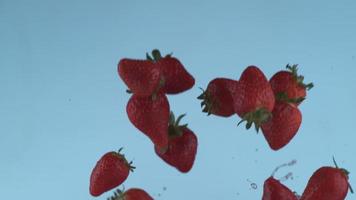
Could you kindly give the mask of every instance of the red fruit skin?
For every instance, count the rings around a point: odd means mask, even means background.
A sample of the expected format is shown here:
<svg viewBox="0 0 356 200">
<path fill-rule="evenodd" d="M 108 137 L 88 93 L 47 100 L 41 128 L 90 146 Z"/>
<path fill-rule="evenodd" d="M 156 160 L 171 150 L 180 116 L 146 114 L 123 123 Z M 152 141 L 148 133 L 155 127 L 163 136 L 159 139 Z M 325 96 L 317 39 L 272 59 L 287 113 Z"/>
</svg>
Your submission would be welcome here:
<svg viewBox="0 0 356 200">
<path fill-rule="evenodd" d="M 90 181 L 90 194 L 95 197 L 116 187 L 123 183 L 127 178 L 129 174 L 130 169 L 129 165 L 124 157 L 115 152 L 108 152 L 100 158 L 96 165 L 91 174 Z"/>
<path fill-rule="evenodd" d="M 161 72 L 159 67 L 153 61 L 146 60 L 121 59 L 118 65 L 118 72 L 120 77 L 124 82 L 127 86 L 131 92 L 139 96 L 150 96 L 158 89 L 161 77 Z"/>
<path fill-rule="evenodd" d="M 153 200 L 153 198 L 145 191 L 141 189 L 137 188 L 132 188 L 126 191 L 125 192 L 123 198 L 123 200 Z"/>
<path fill-rule="evenodd" d="M 174 167 L 178 170 L 183 173 L 186 173 L 190 171 L 194 163 L 197 151 L 198 141 L 197 137 L 196 136 L 191 130 L 187 128 L 183 128 L 181 136 L 177 136 L 173 137 L 170 138 L 167 151 L 163 152 L 156 146 L 155 149 L 156 154 L 165 161 L 165 162 Z"/>
<path fill-rule="evenodd" d="M 315 171 L 309 180 L 305 190 L 304 191 L 301 200 L 343 200 L 346 198 L 348 190 L 348 179 L 342 170 L 337 168 L 331 167 L 322 167 Z"/>
<path fill-rule="evenodd" d="M 147 136 L 148 136 L 153 143 L 160 148 L 166 148 L 168 144 L 168 128 L 170 108 L 168 100 L 165 94 L 159 93 L 154 100 L 153 97 L 140 97 L 137 95 L 132 95 L 128 102 L 126 109 L 127 113 L 129 119 L 133 125 Z"/>
<path fill-rule="evenodd" d="M 164 90 L 166 94 L 177 94 L 185 91 L 190 89 L 194 86 L 195 82 L 195 80 L 193 76 L 186 70 L 181 62 L 176 58 L 168 56 L 166 56 L 158 61 L 156 64 L 160 66 L 162 74 L 164 78 L 165 83 L 163 87 L 163 91 Z"/>
<path fill-rule="evenodd" d="M 306 96 L 306 90 L 303 86 L 299 85 L 295 78 L 294 78 L 292 73 L 287 71 L 280 71 L 275 74 L 272 77 L 269 82 L 270 82 L 273 91 L 275 95 L 279 93 L 284 92 L 286 93 L 288 98 L 291 99 L 305 98 Z M 299 105 L 299 102 L 298 104 L 295 105 Z"/>
<path fill-rule="evenodd" d="M 272 114 L 272 118 L 261 126 L 263 134 L 269 145 L 272 150 L 278 150 L 282 148 L 289 143 L 298 131 L 302 121 L 302 115 L 299 109 L 294 105 L 289 103 L 277 102 L 274 107 Z"/>
<path fill-rule="evenodd" d="M 271 177 L 267 179 L 264 184 L 264 188 L 262 200 L 297 200 L 297 198 L 295 194 L 288 188 L 277 180 L 272 177 Z"/>
<path fill-rule="evenodd" d="M 267 79 L 263 73 L 258 67 L 254 66 L 249 66 L 242 73 L 234 95 L 234 108 L 236 113 L 241 117 L 250 112 L 254 111 L 258 108 L 264 108 L 271 112 L 272 112 L 275 103 L 275 99 L 274 94 L 270 85 Z"/>
<path fill-rule="evenodd" d="M 235 90 L 237 86 L 238 82 L 234 80 L 225 78 L 216 78 L 209 83 L 206 92 L 210 97 L 210 101 L 212 102 L 213 106 L 211 110 L 211 114 L 218 115 L 216 116 L 228 117 L 234 114 L 235 114 L 234 106 L 233 101 L 233 97 L 232 95 Z"/>
</svg>

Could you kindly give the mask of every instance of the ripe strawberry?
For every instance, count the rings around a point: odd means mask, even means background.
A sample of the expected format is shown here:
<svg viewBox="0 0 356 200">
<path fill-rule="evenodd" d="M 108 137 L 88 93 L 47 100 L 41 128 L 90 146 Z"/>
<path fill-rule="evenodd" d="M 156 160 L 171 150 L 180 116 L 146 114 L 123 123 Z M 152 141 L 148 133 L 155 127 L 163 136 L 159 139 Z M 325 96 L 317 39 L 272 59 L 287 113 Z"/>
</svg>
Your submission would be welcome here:
<svg viewBox="0 0 356 200">
<path fill-rule="evenodd" d="M 167 148 L 168 142 L 168 129 L 169 117 L 170 109 L 168 100 L 164 93 L 158 93 L 154 98 L 150 96 L 148 97 L 140 97 L 136 95 L 132 95 L 127 105 L 126 109 L 129 119 L 134 126 L 150 138 L 153 143 L 157 146 L 163 150 Z"/>
<path fill-rule="evenodd" d="M 213 114 L 218 116 L 227 117 L 231 116 L 235 113 L 233 103 L 233 97 L 232 93 L 234 92 L 236 87 L 237 87 L 238 81 L 233 80 L 225 78 L 217 78 L 211 81 L 210 81 L 208 85 L 206 90 L 197 98 L 201 100 L 202 100 L 201 106 L 203 107 L 204 105 L 203 112 L 208 112 L 208 115 Z"/>
<path fill-rule="evenodd" d="M 174 167 L 183 173 L 187 173 L 193 166 L 197 150 L 198 141 L 196 136 L 188 127 L 187 129 L 187 124 L 183 125 L 179 125 L 180 121 L 184 115 L 179 116 L 176 121 L 173 113 L 171 111 L 169 126 L 169 139 L 168 148 L 166 152 L 162 152 L 156 145 L 155 147 L 155 151 L 157 155 L 170 165 Z"/>
<path fill-rule="evenodd" d="M 118 65 L 118 71 L 119 75 L 128 87 L 131 92 L 139 96 L 149 96 L 153 94 L 158 91 L 160 87 L 162 87 L 161 71 L 159 66 L 153 62 L 148 60 L 141 60 L 125 59 L 121 59 Z"/>
<path fill-rule="evenodd" d="M 195 80 L 193 76 L 186 70 L 181 62 L 176 58 L 171 56 L 172 55 L 167 55 L 163 58 L 158 50 L 156 49 L 151 52 L 153 57 L 154 58 L 150 57 L 147 53 L 147 59 L 150 60 L 155 61 L 158 66 L 160 67 L 161 71 L 164 81 L 164 85 L 162 89 L 163 89 L 166 94 L 177 94 L 185 91 L 188 90 L 194 86 L 195 82 Z"/>
<path fill-rule="evenodd" d="M 135 167 L 131 166 L 132 162 L 128 163 L 124 155 L 120 153 L 121 149 L 120 148 L 119 152 L 109 152 L 102 156 L 96 165 L 91 174 L 90 181 L 90 194 L 93 196 L 98 196 L 105 192 L 106 192 L 118 186 L 124 182 L 127 178 L 129 174 Z"/>
<path fill-rule="evenodd" d="M 297 198 L 295 194 L 288 188 L 284 185 L 280 183 L 281 182 L 277 180 L 272 177 L 269 177 L 264 183 L 264 188 L 262 200 L 297 200 Z"/>
<path fill-rule="evenodd" d="M 272 150 L 278 150 L 287 145 L 296 134 L 301 124 L 302 120 L 302 115 L 298 108 L 293 104 L 281 102 L 277 102 L 274 107 L 271 119 L 269 120 L 261 126 L 263 134 Z"/>
<path fill-rule="evenodd" d="M 234 94 L 234 107 L 235 111 L 242 119 L 239 124 L 243 122 L 243 121 L 247 121 L 246 128 L 249 129 L 254 122 L 256 131 L 258 131 L 261 125 L 269 119 L 274 106 L 275 100 L 273 92 L 269 83 L 267 79 L 263 73 L 258 67 L 254 66 L 248 66 L 243 72 L 237 85 L 236 90 Z"/>
<path fill-rule="evenodd" d="M 142 189 L 136 188 L 132 188 L 126 191 L 122 191 L 118 189 L 116 191 L 112 197 L 108 198 L 108 200 L 153 200 L 153 199 L 147 192 Z"/>
<path fill-rule="evenodd" d="M 322 167 L 315 171 L 309 180 L 305 190 L 302 195 L 301 200 L 343 200 L 346 198 L 349 187 L 352 194 L 353 193 L 352 189 L 348 182 L 348 176 L 349 172 L 347 170 L 338 168 L 336 164 L 335 159 L 334 161 L 336 167 Z"/>
<path fill-rule="evenodd" d="M 303 83 L 304 79 L 304 76 L 298 75 L 297 70 L 298 70 L 297 65 L 294 65 L 290 66 L 289 64 L 285 67 L 290 71 L 280 71 L 271 77 L 270 82 L 273 91 L 276 96 L 276 100 L 281 101 L 293 103 L 297 105 L 298 105 L 305 99 L 306 95 L 306 90 L 310 90 L 313 86 L 313 83 L 305 84 Z"/>
</svg>

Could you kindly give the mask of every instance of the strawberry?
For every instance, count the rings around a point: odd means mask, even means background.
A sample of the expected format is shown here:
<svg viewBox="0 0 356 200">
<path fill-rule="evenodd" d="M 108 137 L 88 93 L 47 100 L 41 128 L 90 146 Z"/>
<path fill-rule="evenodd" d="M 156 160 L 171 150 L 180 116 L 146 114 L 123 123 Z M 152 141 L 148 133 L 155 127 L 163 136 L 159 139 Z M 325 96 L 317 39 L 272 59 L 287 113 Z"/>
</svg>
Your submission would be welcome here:
<svg viewBox="0 0 356 200">
<path fill-rule="evenodd" d="M 349 172 L 345 169 L 339 168 L 334 160 L 336 167 L 322 167 L 315 171 L 309 180 L 305 190 L 302 195 L 301 200 L 343 200 L 346 198 L 349 188 L 351 193 L 354 193 L 348 181 L 348 176 Z"/>
<path fill-rule="evenodd" d="M 128 163 L 124 155 L 120 153 L 121 149 L 117 152 L 109 152 L 102 156 L 96 165 L 91 174 L 90 181 L 90 194 L 93 196 L 98 196 L 105 192 L 106 192 L 118 186 L 124 182 L 127 178 L 129 174 L 135 167 L 131 166 L 132 162 Z"/>
<path fill-rule="evenodd" d="M 122 191 L 118 189 L 115 191 L 113 196 L 107 199 L 110 200 L 153 200 L 153 199 L 147 192 L 142 189 L 138 188 L 132 188 L 126 191 Z"/>
<path fill-rule="evenodd" d="M 169 140 L 168 147 L 166 152 L 162 152 L 156 145 L 155 147 L 155 151 L 157 155 L 170 165 L 174 167 L 178 170 L 183 173 L 187 173 L 193 166 L 197 150 L 198 141 L 196 136 L 188 127 L 187 129 L 187 124 L 183 125 L 179 125 L 180 120 L 186 115 L 179 116 L 176 121 L 174 115 L 171 111 L 170 117 L 169 128 Z"/>
<path fill-rule="evenodd" d="M 132 95 L 128 102 L 126 109 L 128 117 L 132 124 L 138 129 L 150 138 L 153 143 L 157 146 L 163 150 L 167 148 L 168 142 L 168 128 L 170 108 L 168 100 L 165 94 L 159 93 L 154 97 L 149 96 L 147 97 L 140 97 L 135 94 Z"/>
<path fill-rule="evenodd" d="M 277 180 L 272 177 L 269 177 L 264 183 L 264 188 L 262 200 L 297 200 L 297 198 L 295 194 L 288 188 L 284 185 L 280 183 L 281 182 Z"/>
<path fill-rule="evenodd" d="M 288 103 L 281 102 L 277 102 L 274 107 L 271 119 L 265 123 L 261 126 L 263 134 L 272 150 L 278 150 L 287 145 L 296 134 L 301 124 L 302 120 L 302 115 L 299 109 L 295 105 Z"/>
<path fill-rule="evenodd" d="M 235 113 L 233 105 L 233 97 L 232 92 L 234 92 L 236 87 L 237 87 L 238 81 L 233 80 L 225 78 L 217 78 L 211 81 L 210 81 L 205 92 L 202 88 L 203 92 L 198 98 L 198 99 L 202 100 L 201 106 L 203 107 L 204 105 L 203 112 L 208 112 L 208 115 L 213 114 L 218 116 L 227 117 L 231 116 Z"/>
<path fill-rule="evenodd" d="M 276 96 L 277 101 L 281 101 L 293 103 L 297 105 L 298 105 L 305 99 L 306 95 L 306 90 L 310 90 L 313 86 L 313 83 L 305 84 L 303 83 L 304 79 L 304 76 L 298 75 L 297 71 L 298 71 L 297 65 L 294 65 L 290 66 L 289 64 L 285 67 L 290 71 L 280 71 L 273 75 L 271 79 L 270 78 L 270 83 L 273 91 Z"/>
<path fill-rule="evenodd" d="M 153 58 L 151 57 L 147 54 L 147 59 L 156 62 L 156 65 L 160 67 L 161 71 L 164 81 L 164 85 L 162 89 L 163 89 L 166 94 L 177 94 L 185 91 L 188 90 L 194 86 L 195 82 L 195 80 L 193 76 L 186 70 L 181 62 L 176 58 L 171 56 L 172 55 L 167 55 L 164 57 L 162 57 L 159 50 L 156 49 L 152 51 L 152 53 Z"/>
<path fill-rule="evenodd" d="M 254 66 L 248 66 L 243 72 L 237 85 L 236 90 L 234 94 L 234 110 L 242 119 L 239 124 L 243 122 L 243 121 L 247 121 L 246 128 L 249 129 L 254 122 L 256 131 L 258 131 L 261 125 L 269 119 L 274 106 L 275 100 L 273 92 L 269 83 L 267 79 L 263 73 L 258 67 Z"/>
<path fill-rule="evenodd" d="M 162 80 L 160 67 L 152 61 L 146 60 L 121 59 L 118 65 L 118 71 L 119 75 L 124 82 L 128 87 L 131 92 L 139 96 L 149 96 L 153 94 L 159 90 L 163 83 Z"/>
</svg>

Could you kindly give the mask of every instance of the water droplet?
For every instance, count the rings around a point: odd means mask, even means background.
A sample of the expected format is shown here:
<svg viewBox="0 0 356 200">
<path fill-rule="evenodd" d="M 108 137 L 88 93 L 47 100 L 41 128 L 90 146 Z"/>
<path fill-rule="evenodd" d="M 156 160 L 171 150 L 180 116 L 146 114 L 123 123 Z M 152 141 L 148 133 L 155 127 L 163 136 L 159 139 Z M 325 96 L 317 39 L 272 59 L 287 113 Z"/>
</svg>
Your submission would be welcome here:
<svg viewBox="0 0 356 200">
<path fill-rule="evenodd" d="M 293 174 L 294 173 L 290 172 L 288 174 L 283 177 L 282 177 L 280 181 L 283 181 L 281 182 L 288 180 L 289 179 L 293 179 Z"/>
<path fill-rule="evenodd" d="M 257 184 L 253 182 L 251 182 L 248 178 L 247 180 L 250 184 L 251 187 L 250 190 L 251 188 L 255 190 L 257 189 Z"/>
<path fill-rule="evenodd" d="M 252 189 L 256 190 L 257 188 L 257 184 L 256 183 L 252 183 L 250 184 Z"/>
</svg>

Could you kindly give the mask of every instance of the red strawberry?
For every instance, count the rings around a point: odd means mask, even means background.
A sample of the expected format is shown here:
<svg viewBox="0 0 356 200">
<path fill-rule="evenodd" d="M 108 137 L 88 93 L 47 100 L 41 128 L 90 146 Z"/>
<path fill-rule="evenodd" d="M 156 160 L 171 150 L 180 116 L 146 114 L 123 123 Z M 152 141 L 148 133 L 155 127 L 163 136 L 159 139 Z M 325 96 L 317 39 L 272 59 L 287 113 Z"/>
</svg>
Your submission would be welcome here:
<svg viewBox="0 0 356 200">
<path fill-rule="evenodd" d="M 280 149 L 289 143 L 296 134 L 301 124 L 302 120 L 302 115 L 298 108 L 294 105 L 289 103 L 277 102 L 274 107 L 272 114 L 272 118 L 261 126 L 264 135 L 271 149 L 276 150 Z"/>
<path fill-rule="evenodd" d="M 160 67 L 152 61 L 146 60 L 121 59 L 118 65 L 118 71 L 119 75 L 128 87 L 131 92 L 139 96 L 149 96 L 157 92 L 162 85 L 161 72 Z"/>
<path fill-rule="evenodd" d="M 242 119 L 239 124 L 244 121 L 247 121 L 246 128 L 249 129 L 254 122 L 256 131 L 258 131 L 260 126 L 269 119 L 274 106 L 275 100 L 273 92 L 269 83 L 267 79 L 263 73 L 258 67 L 254 66 L 248 66 L 243 72 L 237 85 L 236 90 L 234 94 L 234 107 L 235 111 Z"/>
<path fill-rule="evenodd" d="M 132 162 L 128 163 L 124 156 L 125 155 L 120 154 L 121 148 L 118 152 L 109 152 L 102 156 L 96 165 L 91 174 L 90 181 L 90 194 L 93 196 L 98 196 L 105 192 L 106 192 L 120 185 L 126 180 L 131 170 L 132 172 L 135 167 L 131 166 Z"/>
<path fill-rule="evenodd" d="M 315 171 L 309 180 L 305 190 L 304 191 L 301 200 L 343 200 L 346 198 L 349 187 L 352 194 L 353 192 L 348 182 L 348 176 L 349 172 L 347 170 L 338 168 L 334 160 L 336 167 L 322 167 Z"/>
<path fill-rule="evenodd" d="M 227 117 L 231 116 L 235 113 L 234 108 L 233 101 L 233 97 L 232 93 L 234 92 L 236 87 L 237 87 L 238 81 L 233 80 L 225 78 L 217 78 L 211 81 L 210 81 L 208 85 L 206 90 L 197 98 L 201 100 L 202 100 L 201 106 L 203 107 L 204 105 L 203 112 L 208 112 L 208 115 L 213 114 L 218 116 Z"/>
<path fill-rule="evenodd" d="M 168 128 L 170 108 L 169 103 L 167 98 L 164 93 L 160 93 L 153 97 L 140 97 L 134 94 L 130 99 L 127 105 L 126 109 L 129 119 L 134 126 L 150 138 L 153 143 L 160 148 L 164 149 L 167 148 L 168 142 Z"/>
<path fill-rule="evenodd" d="M 111 198 L 108 198 L 108 200 L 153 200 L 153 199 L 147 192 L 142 189 L 136 188 L 132 188 L 126 191 L 122 191 L 118 189 L 117 190 Z"/>
<path fill-rule="evenodd" d="M 306 95 L 306 90 L 310 90 L 313 86 L 313 83 L 305 84 L 303 83 L 304 77 L 300 75 L 296 74 L 298 69 L 296 64 L 291 66 L 289 64 L 285 67 L 290 71 L 280 71 L 275 74 L 270 80 L 270 83 L 274 93 L 275 94 L 278 101 L 290 102 L 295 104 L 298 105 L 305 99 Z"/>
<path fill-rule="evenodd" d="M 297 198 L 295 194 L 288 188 L 284 185 L 280 183 L 281 182 L 277 180 L 272 177 L 269 177 L 264 183 L 264 188 L 262 200 L 297 200 Z"/>
<path fill-rule="evenodd" d="M 180 172 L 187 173 L 193 166 L 197 150 L 198 141 L 196 136 L 188 127 L 187 129 L 187 124 L 183 125 L 179 125 L 180 121 L 184 115 L 179 116 L 176 121 L 173 113 L 171 113 L 169 127 L 169 142 L 167 152 L 162 152 L 156 145 L 155 150 L 156 154 L 164 160 L 165 162 L 179 170 Z"/>
<path fill-rule="evenodd" d="M 159 51 L 159 50 L 156 49 L 152 51 L 152 53 L 153 58 L 152 58 L 148 55 L 147 54 L 147 59 L 155 61 L 158 66 L 160 67 L 162 75 L 164 79 L 164 85 L 162 89 L 163 89 L 166 94 L 177 94 L 185 91 L 188 90 L 194 86 L 195 82 L 195 80 L 193 76 L 186 70 L 181 62 L 176 58 L 169 55 L 162 57 Z"/>
</svg>

